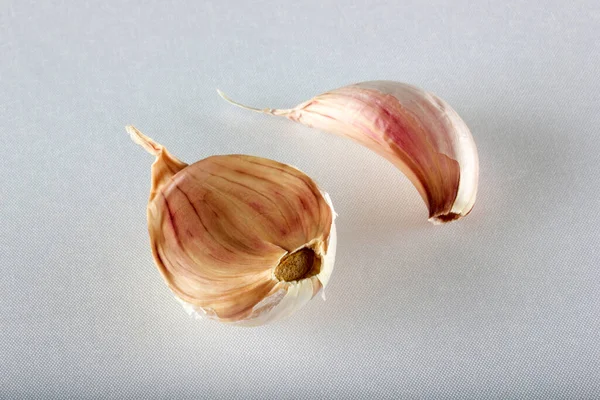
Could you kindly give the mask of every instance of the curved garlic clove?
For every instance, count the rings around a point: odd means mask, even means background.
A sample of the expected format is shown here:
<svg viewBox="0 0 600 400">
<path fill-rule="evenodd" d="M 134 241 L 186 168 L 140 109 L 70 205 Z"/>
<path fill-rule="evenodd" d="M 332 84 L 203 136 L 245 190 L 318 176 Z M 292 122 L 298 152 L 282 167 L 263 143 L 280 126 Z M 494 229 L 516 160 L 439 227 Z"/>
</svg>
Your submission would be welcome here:
<svg viewBox="0 0 600 400">
<path fill-rule="evenodd" d="M 436 223 L 452 221 L 469 214 L 475 202 L 478 183 L 478 157 L 476 147 L 469 129 L 461 118 L 448 104 L 438 97 L 412 85 L 390 81 L 372 81 L 347 86 L 324 93 L 291 109 L 259 109 L 248 107 L 233 101 L 218 91 L 225 100 L 246 109 L 285 117 L 311 127 L 348 137 L 381 155 L 398 167 L 411 181 L 418 191 L 429 209 L 429 221 Z"/>
<path fill-rule="evenodd" d="M 149 232 L 154 260 L 169 287 L 188 313 L 243 325 L 258 325 L 288 316 L 305 304 L 327 284 L 333 268 L 336 242 L 334 220 L 336 215 L 327 194 L 321 192 L 314 181 L 296 168 L 263 158 L 241 155 L 213 156 L 188 165 L 175 158 L 162 146 L 132 127 L 127 126 L 132 139 L 157 157 L 152 166 L 152 183 L 147 212 Z"/>
</svg>

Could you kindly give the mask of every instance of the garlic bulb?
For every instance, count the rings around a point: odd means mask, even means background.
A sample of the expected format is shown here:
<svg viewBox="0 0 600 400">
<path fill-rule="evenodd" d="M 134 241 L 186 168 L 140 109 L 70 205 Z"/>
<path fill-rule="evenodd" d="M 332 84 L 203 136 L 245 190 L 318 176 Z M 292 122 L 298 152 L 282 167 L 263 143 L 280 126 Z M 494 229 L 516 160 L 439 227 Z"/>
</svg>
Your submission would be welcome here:
<svg viewBox="0 0 600 400">
<path fill-rule="evenodd" d="M 328 195 L 321 192 L 313 180 L 296 168 L 267 159 L 243 155 L 227 155 L 213 156 L 188 165 L 174 157 L 162 146 L 144 135 L 134 127 L 128 125 L 127 130 L 133 140 L 157 157 L 152 166 L 152 182 L 147 214 L 152 253 L 156 264 L 170 289 L 190 313 L 243 325 L 257 325 L 288 316 L 305 304 L 327 284 L 333 268 L 336 247 L 335 214 Z"/>
<path fill-rule="evenodd" d="M 434 223 L 445 223 L 469 214 L 475 202 L 478 183 L 478 157 L 476 147 L 468 127 L 455 111 L 440 98 L 417 87 L 393 81 L 372 81 L 347 86 L 321 94 L 291 109 L 259 109 L 245 106 L 233 101 L 218 91 L 224 99 L 240 107 L 287 118 L 318 129 L 350 138 L 374 151 L 396 165 L 413 183 L 428 207 L 430 221 Z"/>
</svg>

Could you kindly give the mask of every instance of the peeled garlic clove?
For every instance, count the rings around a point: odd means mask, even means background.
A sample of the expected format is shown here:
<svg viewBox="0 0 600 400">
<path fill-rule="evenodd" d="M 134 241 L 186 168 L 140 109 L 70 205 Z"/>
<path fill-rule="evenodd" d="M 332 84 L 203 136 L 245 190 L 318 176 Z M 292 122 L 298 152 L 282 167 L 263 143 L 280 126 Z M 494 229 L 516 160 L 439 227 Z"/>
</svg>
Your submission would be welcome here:
<svg viewBox="0 0 600 400">
<path fill-rule="evenodd" d="M 288 316 L 305 304 L 327 284 L 333 268 L 336 242 L 335 215 L 328 195 L 321 192 L 313 180 L 296 168 L 267 159 L 243 155 L 229 155 L 213 156 L 188 165 L 175 158 L 162 146 L 129 125 L 127 130 L 134 141 L 156 156 L 152 169 L 152 182 L 147 214 L 152 253 L 156 264 L 169 287 L 189 313 L 244 325 L 258 325 Z"/>
<path fill-rule="evenodd" d="M 417 87 L 393 81 L 371 81 L 347 86 L 324 93 L 291 109 L 256 109 L 239 104 L 226 97 L 220 90 L 219 94 L 226 100 L 238 106 L 255 111 L 281 116 L 321 130 L 348 137 L 378 153 L 394 164 L 409 178 L 420 194 L 429 209 L 429 221 L 436 223 L 452 221 L 469 214 L 475 202 L 478 183 L 478 157 L 475 143 L 467 126 L 455 111 L 440 98 Z"/>
</svg>

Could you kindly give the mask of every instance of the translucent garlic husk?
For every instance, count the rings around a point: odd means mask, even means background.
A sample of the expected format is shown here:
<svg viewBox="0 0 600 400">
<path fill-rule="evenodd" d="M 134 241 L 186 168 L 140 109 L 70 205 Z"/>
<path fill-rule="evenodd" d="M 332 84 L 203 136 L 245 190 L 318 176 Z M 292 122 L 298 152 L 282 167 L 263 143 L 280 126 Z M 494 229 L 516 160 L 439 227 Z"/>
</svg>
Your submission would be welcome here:
<svg viewBox="0 0 600 400">
<path fill-rule="evenodd" d="M 189 165 L 172 156 L 165 148 L 132 127 L 127 126 L 132 139 L 157 157 L 152 166 L 152 183 L 147 211 L 150 239 L 154 261 L 172 292 L 188 313 L 238 325 L 255 326 L 287 317 L 302 307 L 327 285 L 334 265 L 336 244 L 335 215 L 329 196 L 320 190 L 313 180 L 294 167 L 263 158 L 241 155 L 212 156 Z"/>
<path fill-rule="evenodd" d="M 429 220 L 434 223 L 443 223 L 461 218 L 470 212 L 476 200 L 479 167 L 477 149 L 469 128 L 452 107 L 440 98 L 417 87 L 403 83 L 390 81 L 370 81 L 347 86 L 321 94 L 291 109 L 259 109 L 245 106 L 231 100 L 219 91 L 222 97 L 234 104 L 250 110 L 281 116 L 308 126 L 349 138 L 369 148 L 390 161 L 409 178 L 423 199 L 429 210 Z"/>
</svg>

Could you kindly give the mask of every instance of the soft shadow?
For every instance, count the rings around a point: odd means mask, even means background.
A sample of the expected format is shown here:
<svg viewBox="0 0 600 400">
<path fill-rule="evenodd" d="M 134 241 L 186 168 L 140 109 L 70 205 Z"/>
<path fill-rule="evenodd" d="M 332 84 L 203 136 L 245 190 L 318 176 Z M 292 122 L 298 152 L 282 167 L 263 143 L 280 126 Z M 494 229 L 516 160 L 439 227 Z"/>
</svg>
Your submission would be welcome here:
<svg viewBox="0 0 600 400">
<path fill-rule="evenodd" d="M 585 145 L 571 131 L 573 125 L 549 109 L 531 113 L 532 108 L 524 106 L 520 112 L 508 103 L 491 110 L 476 110 L 463 114 L 474 135 L 478 147 L 480 162 L 480 183 L 477 203 L 472 213 L 464 219 L 439 227 L 428 227 L 423 204 L 409 181 L 405 179 L 399 190 L 390 191 L 384 188 L 394 179 L 390 171 L 385 171 L 382 178 L 358 182 L 348 179 L 349 192 L 361 193 L 341 202 L 343 209 L 350 210 L 338 224 L 339 249 L 334 274 L 328 297 L 341 296 L 340 300 L 334 300 L 327 306 L 332 328 L 355 324 L 352 319 L 364 317 L 366 324 L 388 323 L 390 315 L 419 320 L 437 314 L 436 309 L 456 308 L 470 310 L 506 295 L 507 287 L 498 283 L 500 271 L 513 271 L 518 267 L 498 254 L 503 254 L 496 246 L 517 246 L 533 235 L 539 236 L 550 230 L 560 228 L 556 213 L 568 213 L 576 207 L 576 197 L 565 195 L 573 186 L 573 176 L 580 173 L 576 149 Z M 544 256 L 544 250 L 537 241 L 530 245 L 532 255 Z M 401 239 L 406 235 L 418 235 L 419 239 L 407 248 Z M 467 251 L 462 247 L 469 242 L 478 242 Z M 529 266 L 520 264 L 518 273 Z M 388 240 L 392 233 L 398 241 Z M 448 292 L 439 292 L 445 284 Z M 487 288 L 485 295 L 478 288 Z M 407 205 L 404 209 L 393 204 Z"/>
</svg>

